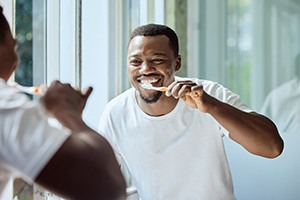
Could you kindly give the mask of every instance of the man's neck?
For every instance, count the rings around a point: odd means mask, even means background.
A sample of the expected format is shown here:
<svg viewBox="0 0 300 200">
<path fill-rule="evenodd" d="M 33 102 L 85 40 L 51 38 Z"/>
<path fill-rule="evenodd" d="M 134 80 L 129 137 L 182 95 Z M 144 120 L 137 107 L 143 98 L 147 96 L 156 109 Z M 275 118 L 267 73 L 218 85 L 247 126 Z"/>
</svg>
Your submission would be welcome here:
<svg viewBox="0 0 300 200">
<path fill-rule="evenodd" d="M 135 95 L 137 102 L 142 111 L 151 116 L 161 116 L 169 113 L 176 107 L 178 100 L 171 96 L 172 97 L 168 97 L 163 94 L 157 102 L 153 103 L 148 103 L 143 100 L 138 94 L 136 91 Z"/>
</svg>

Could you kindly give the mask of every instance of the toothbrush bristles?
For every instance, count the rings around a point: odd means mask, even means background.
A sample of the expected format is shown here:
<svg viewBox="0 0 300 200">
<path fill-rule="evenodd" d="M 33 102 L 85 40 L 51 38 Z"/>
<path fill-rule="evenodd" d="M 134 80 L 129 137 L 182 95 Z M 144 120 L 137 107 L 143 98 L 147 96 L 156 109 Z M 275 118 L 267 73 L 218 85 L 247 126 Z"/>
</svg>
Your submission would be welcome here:
<svg viewBox="0 0 300 200">
<path fill-rule="evenodd" d="M 167 91 L 167 87 L 156 87 L 152 86 L 152 84 L 151 84 L 146 83 L 142 84 L 142 87 L 149 90 L 154 90 L 158 91 L 165 92 Z"/>
</svg>

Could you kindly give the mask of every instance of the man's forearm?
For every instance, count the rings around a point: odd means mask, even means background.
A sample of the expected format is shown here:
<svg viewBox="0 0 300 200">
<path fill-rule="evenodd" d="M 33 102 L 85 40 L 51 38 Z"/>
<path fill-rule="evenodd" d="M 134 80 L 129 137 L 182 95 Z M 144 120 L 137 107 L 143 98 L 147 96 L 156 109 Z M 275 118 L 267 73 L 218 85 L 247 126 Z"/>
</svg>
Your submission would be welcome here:
<svg viewBox="0 0 300 200">
<path fill-rule="evenodd" d="M 250 152 L 254 154 L 266 157 L 272 158 L 278 156 L 282 152 L 283 148 L 283 141 L 280 136 L 275 125 L 272 121 L 265 117 L 261 115 L 254 113 L 247 113 L 233 107 L 220 101 L 216 100 L 217 101 L 213 109 L 210 109 L 210 113 L 225 129 L 229 131 L 229 137 L 235 141 L 240 144 Z"/>
</svg>

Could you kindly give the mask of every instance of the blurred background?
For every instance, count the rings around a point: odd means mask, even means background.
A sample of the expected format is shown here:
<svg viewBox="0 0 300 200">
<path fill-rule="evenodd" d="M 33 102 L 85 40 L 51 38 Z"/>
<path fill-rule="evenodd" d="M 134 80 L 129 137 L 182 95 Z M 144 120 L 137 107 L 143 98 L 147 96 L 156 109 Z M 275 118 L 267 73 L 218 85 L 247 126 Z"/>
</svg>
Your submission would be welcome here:
<svg viewBox="0 0 300 200">
<path fill-rule="evenodd" d="M 272 160 L 253 156 L 227 138 L 224 139 L 234 183 L 236 198 L 244 200 L 300 200 L 300 194 L 300 147 L 298 143 L 300 139 L 300 85 L 298 80 L 300 64 L 296 57 L 300 52 L 300 0 L 107 0 L 48 0 L 0 0 L 18 43 L 18 51 L 21 61 L 13 79 L 24 85 L 37 85 L 57 79 L 81 87 L 91 85 L 95 89 L 88 103 L 84 116 L 89 125 L 97 129 L 98 122 L 105 104 L 113 97 L 130 87 L 127 77 L 126 60 L 126 51 L 130 32 L 139 25 L 152 22 L 169 25 L 177 32 L 180 40 L 180 53 L 182 57 L 183 67 L 177 75 L 213 80 L 222 84 L 238 94 L 249 107 L 270 117 L 276 124 L 285 142 L 285 150 L 281 156 Z M 50 193 L 44 192 L 20 180 L 15 180 L 15 199 L 60 199 Z"/>
</svg>

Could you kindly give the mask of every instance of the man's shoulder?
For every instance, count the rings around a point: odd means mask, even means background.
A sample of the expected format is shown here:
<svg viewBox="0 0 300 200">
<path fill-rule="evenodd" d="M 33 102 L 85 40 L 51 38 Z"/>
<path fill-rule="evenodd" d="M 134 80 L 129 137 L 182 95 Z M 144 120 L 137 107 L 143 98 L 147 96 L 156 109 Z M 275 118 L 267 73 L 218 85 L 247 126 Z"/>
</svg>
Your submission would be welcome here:
<svg viewBox="0 0 300 200">
<path fill-rule="evenodd" d="M 283 83 L 273 90 L 280 92 L 285 92 L 285 93 L 290 90 L 294 90 L 297 87 L 299 80 L 296 78 L 294 78 L 288 81 Z M 292 91 L 294 92 L 296 91 Z"/>
<path fill-rule="evenodd" d="M 15 89 L 12 87 L 2 83 L 0 83 L 0 109 L 9 109 L 21 107 L 26 104 L 31 103 L 31 104 L 35 104 L 34 102 L 30 101 L 30 99 L 26 95 L 19 92 Z"/>
<path fill-rule="evenodd" d="M 134 89 L 130 88 L 112 99 L 106 104 L 100 120 L 100 132 L 105 133 L 106 131 L 102 128 L 106 126 L 108 121 L 117 121 L 124 117 L 126 114 L 130 113 L 130 109 L 134 106 Z"/>
<path fill-rule="evenodd" d="M 126 90 L 117 96 L 113 98 L 107 103 L 106 108 L 106 109 L 115 110 L 117 109 L 126 107 L 129 103 L 133 101 L 133 98 L 134 88 L 131 88 Z"/>
</svg>

